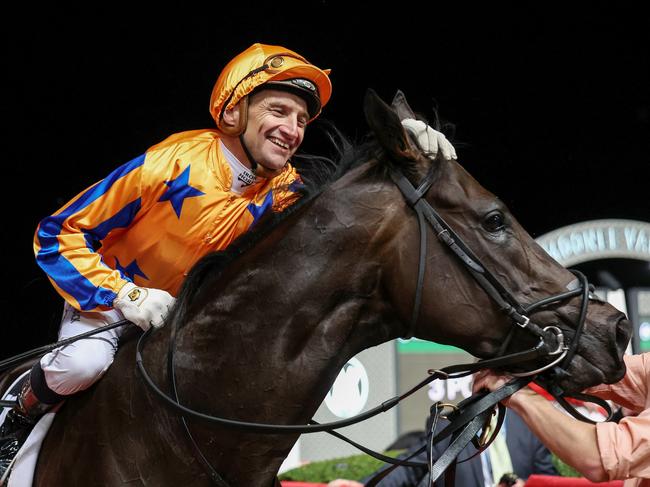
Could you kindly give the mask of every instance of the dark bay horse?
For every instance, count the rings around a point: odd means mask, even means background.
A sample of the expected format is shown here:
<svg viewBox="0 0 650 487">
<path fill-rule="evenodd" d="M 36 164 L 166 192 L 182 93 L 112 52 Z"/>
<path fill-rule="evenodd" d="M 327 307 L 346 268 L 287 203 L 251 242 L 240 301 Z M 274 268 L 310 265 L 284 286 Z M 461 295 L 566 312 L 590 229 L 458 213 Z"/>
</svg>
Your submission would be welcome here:
<svg viewBox="0 0 650 487">
<path fill-rule="evenodd" d="M 355 161 L 315 194 L 307 194 L 274 223 L 255 231 L 225 254 L 207 256 L 192 270 L 178 299 L 170 324 L 151 336 L 143 362 L 156 384 L 170 393 L 167 354 L 174 333 L 177 391 L 182 404 L 210 415 L 260 423 L 307 424 L 347 360 L 364 349 L 411 333 L 420 338 L 457 346 L 482 359 L 530 347 L 539 339 L 514 326 L 454 255 L 433 234 L 424 247 L 426 264 L 416 320 L 412 321 L 420 258 L 420 231 L 417 218 L 389 174 L 392 168 L 405 175 L 415 187 L 428 176 L 431 184 L 423 195 L 496 277 L 521 303 L 529 303 L 565 292 L 576 277 L 547 255 L 517 222 L 501 201 L 481 186 L 455 161 L 431 160 L 410 141 L 397 116 L 410 110 L 404 102 L 395 111 L 370 91 L 365 103 L 366 117 L 376 138 L 363 153 L 355 150 L 343 155 L 343 161 Z M 134 340 L 124 342 L 106 376 L 88 391 L 69 399 L 61 408 L 43 445 L 35 479 L 35 486 L 204 486 L 212 482 L 186 438 L 178 413 L 163 406 L 136 375 Z M 232 486 L 273 486 L 279 467 L 299 435 L 257 434 L 187 419 L 197 444 L 214 469 Z M 593 384 L 618 380 L 624 373 L 622 356 L 631 332 L 624 315 L 606 303 L 590 300 L 582 335 L 561 387 L 575 392 Z M 582 303 L 576 297 L 538 309 L 529 317 L 541 326 L 557 326 L 571 340 Z M 540 363 L 520 365 L 530 370 Z M 506 351 L 501 346 L 512 335 Z"/>
</svg>

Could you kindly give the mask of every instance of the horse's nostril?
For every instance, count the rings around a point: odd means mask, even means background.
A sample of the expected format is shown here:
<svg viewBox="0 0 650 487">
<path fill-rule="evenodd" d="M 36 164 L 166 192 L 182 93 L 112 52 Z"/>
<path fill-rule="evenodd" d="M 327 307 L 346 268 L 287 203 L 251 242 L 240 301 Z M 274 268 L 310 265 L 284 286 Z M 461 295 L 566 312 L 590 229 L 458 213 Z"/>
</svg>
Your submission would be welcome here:
<svg viewBox="0 0 650 487">
<path fill-rule="evenodd" d="M 629 342 L 632 335 L 632 325 L 630 321 L 625 318 L 621 318 L 618 322 L 616 326 L 616 341 L 617 347 L 620 353 L 624 353 L 627 348 Z"/>
</svg>

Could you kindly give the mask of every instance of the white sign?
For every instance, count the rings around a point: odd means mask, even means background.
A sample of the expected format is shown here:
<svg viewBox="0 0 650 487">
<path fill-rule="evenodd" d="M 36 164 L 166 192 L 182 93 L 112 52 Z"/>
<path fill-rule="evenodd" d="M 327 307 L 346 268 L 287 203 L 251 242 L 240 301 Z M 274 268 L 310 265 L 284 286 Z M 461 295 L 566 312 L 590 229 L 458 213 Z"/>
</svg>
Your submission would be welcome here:
<svg viewBox="0 0 650 487">
<path fill-rule="evenodd" d="M 360 413 L 366 404 L 368 399 L 369 387 L 369 381 L 367 373 L 361 362 L 356 358 L 351 358 L 340 371 L 335 381 L 325 399 L 325 403 L 329 410 L 336 416 L 342 418 L 348 418 Z"/>
<path fill-rule="evenodd" d="M 590 221 L 567 226 L 553 231 L 539 237 L 536 240 L 549 254 L 561 264 L 566 267 L 589 261 L 611 258 L 625 258 L 645 260 L 650 261 L 650 223 L 623 219 L 607 219 Z"/>
<path fill-rule="evenodd" d="M 429 384 L 429 388 L 428 395 L 432 402 L 451 402 L 455 403 L 464 400 L 472 395 L 472 375 L 444 380 L 436 380 Z"/>
</svg>

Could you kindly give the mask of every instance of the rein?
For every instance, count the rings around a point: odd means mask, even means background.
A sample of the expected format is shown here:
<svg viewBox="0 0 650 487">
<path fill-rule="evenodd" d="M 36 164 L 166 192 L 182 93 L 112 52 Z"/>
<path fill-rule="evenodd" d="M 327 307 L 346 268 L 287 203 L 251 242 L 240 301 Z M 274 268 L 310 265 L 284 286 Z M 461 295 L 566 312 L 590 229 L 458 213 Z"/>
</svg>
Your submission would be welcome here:
<svg viewBox="0 0 650 487">
<path fill-rule="evenodd" d="M 53 350 L 64 346 L 83 338 L 97 334 L 107 330 L 131 324 L 129 320 L 121 320 L 62 340 L 57 342 L 39 347 L 8 358 L 4 360 L 0 361 L 0 373 L 24 362 L 33 357 L 41 356 Z M 0 408 L 10 408 L 16 405 L 16 400 L 9 401 L 0 400 Z"/>
<path fill-rule="evenodd" d="M 368 419 L 391 409 L 423 387 L 437 379 L 457 378 L 469 375 L 481 369 L 502 367 L 508 364 L 529 361 L 544 354 L 543 349 L 538 345 L 528 350 L 512 354 L 508 356 L 482 360 L 477 362 L 449 366 L 439 369 L 429 371 L 429 376 L 404 393 L 389 399 L 367 411 L 346 419 L 327 423 L 317 423 L 313 421 L 306 425 L 295 425 L 260 423 L 235 420 L 222 417 L 209 415 L 185 406 L 157 386 L 144 367 L 143 360 L 144 346 L 154 331 L 151 327 L 138 340 L 136 351 L 136 365 L 145 383 L 165 405 L 176 411 L 196 419 L 229 428 L 239 429 L 262 434 L 290 434 L 295 433 L 304 434 L 320 432 L 326 432 L 355 424 Z M 168 357 L 168 367 L 173 369 L 174 353 L 172 349 Z M 175 380 L 175 373 L 171 377 Z"/>
<path fill-rule="evenodd" d="M 174 326 L 168 354 L 168 368 L 172 389 L 172 395 L 167 394 L 156 385 L 147 372 L 143 364 L 143 353 L 145 344 L 155 329 L 151 328 L 142 334 L 136 346 L 136 365 L 145 383 L 166 406 L 180 413 L 183 426 L 198 459 L 216 486 L 229 487 L 205 457 L 191 434 L 184 415 L 206 422 L 229 428 L 265 434 L 281 434 L 326 432 L 350 444 L 365 453 L 384 462 L 399 466 L 421 467 L 427 464 L 395 459 L 369 449 L 335 431 L 340 428 L 355 424 L 387 411 L 423 387 L 435 380 L 464 377 L 484 368 L 502 367 L 507 364 L 529 361 L 540 356 L 541 345 L 525 351 L 472 363 L 453 365 L 434 370 L 429 370 L 429 376 L 401 395 L 396 396 L 365 412 L 343 420 L 320 424 L 312 419 L 308 425 L 290 425 L 247 422 L 209 415 L 182 405 L 177 395 L 174 365 L 175 336 L 178 324 Z M 496 391 L 474 395 L 464 402 L 476 401 L 474 406 L 461 409 L 451 423 L 432 440 L 431 446 L 450 435 L 457 445 L 447 449 L 448 454 L 440 458 L 434 467 L 441 472 L 445 470 L 489 416 L 500 401 L 509 396 L 530 382 L 529 378 L 518 378 Z M 493 434 L 492 439 L 498 432 L 498 427 Z M 463 433 L 461 440 L 456 438 Z M 473 432 L 470 436 L 468 428 Z M 481 448 L 489 446 L 489 442 Z"/>
</svg>

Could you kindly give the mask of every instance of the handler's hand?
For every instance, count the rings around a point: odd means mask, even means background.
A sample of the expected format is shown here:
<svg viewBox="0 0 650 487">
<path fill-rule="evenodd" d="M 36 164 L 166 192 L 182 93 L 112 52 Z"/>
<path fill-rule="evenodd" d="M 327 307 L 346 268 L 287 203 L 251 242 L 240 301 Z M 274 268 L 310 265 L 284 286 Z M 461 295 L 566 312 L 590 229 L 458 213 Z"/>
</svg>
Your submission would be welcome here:
<svg viewBox="0 0 650 487">
<path fill-rule="evenodd" d="M 491 392 L 502 387 L 511 381 L 513 377 L 506 374 L 500 374 L 490 369 L 486 369 L 478 372 L 473 375 L 473 384 L 472 389 L 474 393 L 484 390 L 488 390 Z M 534 390 L 526 386 L 500 401 L 500 403 L 518 411 L 532 397 L 538 395 Z"/>
<path fill-rule="evenodd" d="M 486 390 L 491 392 L 502 387 L 514 378 L 511 376 L 497 373 L 490 369 L 485 369 L 477 372 L 473 375 L 473 383 L 472 387 L 473 393 L 475 393 Z M 511 396 L 501 401 L 502 404 L 507 405 L 512 396 Z"/>
<path fill-rule="evenodd" d="M 457 159 L 455 148 L 441 132 L 435 130 L 428 125 L 421 121 L 413 119 L 404 119 L 401 123 L 406 130 L 407 130 L 415 137 L 420 148 L 434 160 L 439 152 L 445 160 Z"/>
</svg>

